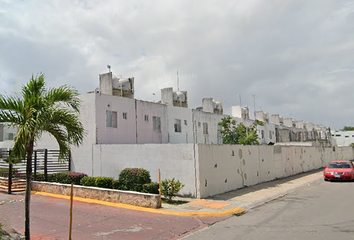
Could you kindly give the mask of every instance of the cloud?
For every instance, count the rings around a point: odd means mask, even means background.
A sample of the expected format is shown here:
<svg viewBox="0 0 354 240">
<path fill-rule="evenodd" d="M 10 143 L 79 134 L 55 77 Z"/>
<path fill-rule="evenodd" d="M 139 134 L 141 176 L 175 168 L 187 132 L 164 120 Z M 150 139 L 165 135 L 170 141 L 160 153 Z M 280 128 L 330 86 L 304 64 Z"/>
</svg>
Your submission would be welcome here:
<svg viewBox="0 0 354 240">
<path fill-rule="evenodd" d="M 352 109 L 351 90 L 354 86 L 353 78 L 354 30 L 354 1 L 320 0 L 277 0 L 267 1 L 257 0 L 217 1 L 213 0 L 185 1 L 135 1 L 64 0 L 44 1 L 37 0 L 19 1 L 2 1 L 0 3 L 0 84 L 0 92 L 18 92 L 21 85 L 26 83 L 33 73 L 44 72 L 49 86 L 70 84 L 83 93 L 95 89 L 98 85 L 98 75 L 107 71 L 106 64 L 112 65 L 113 74 L 135 77 L 136 98 L 147 100 L 159 100 L 160 88 L 172 86 L 177 89 L 177 70 L 180 77 L 180 89 L 188 91 L 190 106 L 194 108 L 201 105 L 203 96 L 223 99 L 226 112 L 230 113 L 229 107 L 239 104 L 240 94 L 243 104 L 253 108 L 255 95 L 256 111 L 261 109 L 273 114 L 290 115 L 297 119 L 339 128 L 345 125 L 354 125 L 350 113 Z"/>
</svg>

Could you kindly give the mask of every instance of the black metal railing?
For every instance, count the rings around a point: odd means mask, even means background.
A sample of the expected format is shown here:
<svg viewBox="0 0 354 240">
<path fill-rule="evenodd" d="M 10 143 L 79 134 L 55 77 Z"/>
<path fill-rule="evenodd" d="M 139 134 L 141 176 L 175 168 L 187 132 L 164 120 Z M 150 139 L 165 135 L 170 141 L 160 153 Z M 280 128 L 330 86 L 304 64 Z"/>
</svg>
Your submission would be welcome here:
<svg viewBox="0 0 354 240">
<path fill-rule="evenodd" d="M 59 159 L 59 150 L 38 149 L 34 151 L 32 158 L 32 165 L 33 179 L 36 180 L 39 173 L 44 175 L 44 180 L 47 181 L 48 179 L 48 174 L 58 173 L 56 172 L 70 171 L 70 157 L 67 159 Z M 9 158 L 10 152 L 12 150 L 0 150 L 0 169 L 2 169 L 1 174 L 8 177 L 8 193 L 11 193 L 11 186 L 14 178 L 25 176 L 26 172 L 26 159 L 21 159 L 20 163 L 12 164 L 8 164 L 5 160 Z"/>
</svg>

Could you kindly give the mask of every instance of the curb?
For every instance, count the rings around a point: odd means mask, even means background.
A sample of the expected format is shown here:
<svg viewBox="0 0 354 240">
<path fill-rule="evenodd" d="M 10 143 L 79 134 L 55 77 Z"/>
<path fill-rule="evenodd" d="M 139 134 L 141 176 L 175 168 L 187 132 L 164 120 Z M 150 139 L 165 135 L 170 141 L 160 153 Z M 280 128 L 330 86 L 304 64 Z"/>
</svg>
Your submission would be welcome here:
<svg viewBox="0 0 354 240">
<path fill-rule="evenodd" d="M 214 212 L 189 212 L 175 211 L 171 211 L 163 209 L 156 209 L 141 207 L 125 204 L 119 203 L 115 203 L 104 201 L 92 199 L 83 198 L 79 197 L 73 197 L 73 200 L 88 203 L 98 204 L 108 206 L 121 208 L 138 211 L 152 213 L 168 215 L 180 216 L 195 217 L 217 217 L 243 214 L 246 210 L 244 208 L 238 207 L 230 209 L 224 211 Z M 70 200 L 70 196 L 68 196 L 43 192 L 32 191 L 31 193 L 34 195 L 38 195 L 51 197 L 65 199 Z"/>
</svg>

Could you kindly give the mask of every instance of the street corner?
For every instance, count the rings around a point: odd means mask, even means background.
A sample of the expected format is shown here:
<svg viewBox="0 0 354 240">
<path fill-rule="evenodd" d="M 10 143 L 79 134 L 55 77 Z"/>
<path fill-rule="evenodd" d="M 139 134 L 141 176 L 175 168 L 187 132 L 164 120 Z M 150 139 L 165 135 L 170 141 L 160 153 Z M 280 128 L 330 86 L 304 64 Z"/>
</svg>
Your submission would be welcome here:
<svg viewBox="0 0 354 240">
<path fill-rule="evenodd" d="M 235 207 L 224 210 L 220 210 L 223 208 L 230 207 L 230 204 L 210 201 L 204 200 L 196 200 L 184 205 L 193 206 L 198 206 L 200 207 L 198 211 L 189 210 L 181 205 L 172 209 L 168 209 L 160 208 L 157 209 L 153 208 L 148 208 L 135 206 L 126 204 L 109 202 L 105 201 L 76 197 L 72 200 L 76 201 L 102 205 L 119 208 L 144 212 L 150 213 L 154 213 L 158 214 L 179 216 L 194 217 L 218 217 L 236 215 L 241 215 L 245 213 L 246 209 L 239 207 Z M 58 194 L 53 194 L 49 193 L 39 192 L 32 191 L 32 194 L 55 198 L 67 199 L 68 201 L 71 197 Z"/>
</svg>

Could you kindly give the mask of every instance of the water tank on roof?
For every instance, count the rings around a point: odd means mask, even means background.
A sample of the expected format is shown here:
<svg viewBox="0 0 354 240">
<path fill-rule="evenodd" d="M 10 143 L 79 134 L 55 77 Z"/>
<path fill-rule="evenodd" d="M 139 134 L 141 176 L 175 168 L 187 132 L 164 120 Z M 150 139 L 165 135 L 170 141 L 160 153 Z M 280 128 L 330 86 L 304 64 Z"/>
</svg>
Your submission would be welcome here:
<svg viewBox="0 0 354 240">
<path fill-rule="evenodd" d="M 131 88 L 130 79 L 128 78 L 126 79 L 119 79 L 119 83 L 122 88 L 122 89 L 126 91 L 131 90 Z"/>
<path fill-rule="evenodd" d="M 123 89 L 121 90 L 127 91 L 132 90 L 131 87 L 131 79 L 129 78 L 120 78 L 116 76 L 113 76 L 112 79 L 113 89 Z"/>
<path fill-rule="evenodd" d="M 186 101 L 186 97 L 184 92 L 173 92 L 173 100 L 179 102 L 184 102 Z"/>
<path fill-rule="evenodd" d="M 218 100 L 214 100 L 213 103 L 213 108 L 216 109 L 222 109 L 222 102 Z"/>
</svg>

